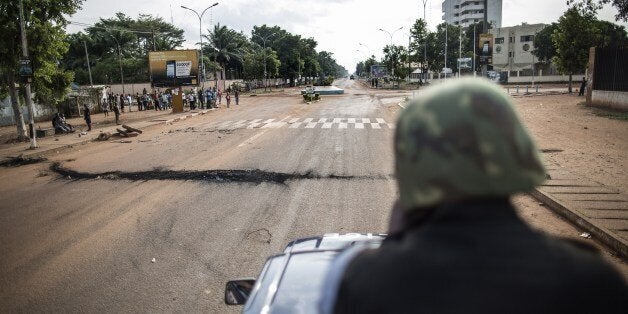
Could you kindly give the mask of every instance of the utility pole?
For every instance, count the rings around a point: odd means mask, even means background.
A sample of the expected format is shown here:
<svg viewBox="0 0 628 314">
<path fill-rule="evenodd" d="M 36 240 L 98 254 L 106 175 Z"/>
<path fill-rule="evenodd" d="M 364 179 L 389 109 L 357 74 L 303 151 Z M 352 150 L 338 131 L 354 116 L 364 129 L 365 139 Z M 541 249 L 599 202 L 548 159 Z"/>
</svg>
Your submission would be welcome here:
<svg viewBox="0 0 628 314">
<path fill-rule="evenodd" d="M 483 30 L 483 34 L 489 33 L 488 32 L 488 0 L 485 0 L 483 1 L 484 5 L 484 11 Z M 486 77 L 488 69 L 488 65 L 483 63 L 481 73 L 482 77 Z"/>
<path fill-rule="evenodd" d="M 93 86 L 93 82 L 92 78 L 91 67 L 89 59 L 88 51 L 87 49 L 86 42 L 84 39 L 84 47 L 85 51 L 86 59 L 88 70 L 90 82 L 90 86 Z"/>
<path fill-rule="evenodd" d="M 423 68 L 424 66 L 423 75 L 425 80 L 427 83 L 427 60 L 426 47 L 427 35 L 426 38 L 424 40 L 424 57 Z M 423 19 L 426 25 L 426 29 L 427 27 L 426 14 L 426 8 L 427 0 L 422 0 L 423 2 L 423 7 L 424 19 Z"/>
<path fill-rule="evenodd" d="M 462 33 L 462 28 L 460 24 L 459 27 L 459 59 L 457 65 L 458 63 L 458 78 L 462 77 L 461 76 L 461 70 L 460 68 L 461 62 L 462 56 L 461 58 L 462 45 L 461 47 Z"/>
<path fill-rule="evenodd" d="M 31 149 L 38 148 L 37 144 L 36 135 L 34 127 L 34 106 L 32 101 L 31 94 L 30 78 L 28 78 L 25 84 L 25 93 L 26 103 L 28 108 L 29 114 L 29 131 L 31 139 L 30 146 Z M 21 42 L 22 46 L 22 54 L 24 59 L 28 60 L 28 55 L 27 40 L 25 30 L 24 13 L 23 4 L 23 0 L 20 0 L 20 5 L 19 9 L 20 15 Z"/>
<path fill-rule="evenodd" d="M 474 23 L 473 38 L 473 61 L 472 59 L 473 74 L 474 78 L 476 75 L 476 62 L 475 64 L 476 58 L 476 23 Z"/>
<path fill-rule="evenodd" d="M 445 22 L 445 42 L 444 63 L 445 65 L 444 67 L 446 70 L 447 66 L 447 59 L 448 41 L 448 24 L 449 23 Z M 447 74 L 445 71 L 445 78 L 447 78 Z"/>
</svg>

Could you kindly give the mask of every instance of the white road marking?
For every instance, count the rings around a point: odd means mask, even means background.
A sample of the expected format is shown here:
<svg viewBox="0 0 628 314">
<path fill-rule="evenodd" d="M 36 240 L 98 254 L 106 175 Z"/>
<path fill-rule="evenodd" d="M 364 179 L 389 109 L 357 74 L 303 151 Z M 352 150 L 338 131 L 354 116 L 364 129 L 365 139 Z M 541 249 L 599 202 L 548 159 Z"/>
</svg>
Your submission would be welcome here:
<svg viewBox="0 0 628 314">
<path fill-rule="evenodd" d="M 390 129 L 394 129 L 395 127 L 396 126 L 392 123 L 389 123 L 387 124 Z"/>
<path fill-rule="evenodd" d="M 289 128 L 299 128 L 299 126 L 303 123 L 299 122 L 296 122 L 292 124 Z"/>
<path fill-rule="evenodd" d="M 370 123 L 371 127 L 374 129 L 381 129 L 380 124 L 378 123 Z"/>
<path fill-rule="evenodd" d="M 320 118 L 318 122 L 319 123 L 325 123 L 327 119 L 325 118 Z"/>
<path fill-rule="evenodd" d="M 298 121 L 300 119 L 298 118 L 294 118 L 290 120 L 289 123 L 292 124 Z"/>
<path fill-rule="evenodd" d="M 348 123 L 356 123 L 356 119 L 354 118 L 348 118 Z"/>
<path fill-rule="evenodd" d="M 323 124 L 322 127 L 324 129 L 330 129 L 332 127 L 333 123 L 329 122 L 327 122 Z"/>
<path fill-rule="evenodd" d="M 370 119 L 368 118 L 362 118 L 362 123 L 370 123 Z"/>
<path fill-rule="evenodd" d="M 257 123 L 263 120 L 261 119 L 254 119 L 256 120 L 252 120 L 250 123 L 250 124 Z"/>
<path fill-rule="evenodd" d="M 269 119 L 265 121 L 262 123 L 267 124 L 273 122 L 275 119 Z"/>
<path fill-rule="evenodd" d="M 347 129 L 348 124 L 346 123 L 339 123 L 339 124 L 338 128 L 341 129 Z"/>
<path fill-rule="evenodd" d="M 355 123 L 355 129 L 364 129 L 364 124 L 362 123 Z"/>
<path fill-rule="evenodd" d="M 386 123 L 384 119 L 382 118 L 378 118 L 376 119 L 378 123 L 382 123 L 382 124 Z"/>
<path fill-rule="evenodd" d="M 341 123 L 342 119 L 343 118 L 334 118 L 333 121 L 333 123 Z"/>
<path fill-rule="evenodd" d="M 311 122 L 309 123 L 304 127 L 310 129 L 312 128 L 315 128 L 317 124 L 316 122 Z"/>
<path fill-rule="evenodd" d="M 243 142 L 237 146 L 240 147 L 247 145 L 252 144 L 254 140 L 255 140 L 264 134 L 267 130 L 265 130 L 261 132 L 257 134 L 256 134 Z"/>
<path fill-rule="evenodd" d="M 247 129 L 251 129 L 256 128 L 260 125 L 263 124 L 258 122 L 256 123 L 252 123 L 247 126 Z"/>
<path fill-rule="evenodd" d="M 314 118 L 307 118 L 302 122 L 306 123 L 310 123 L 313 119 Z"/>
</svg>

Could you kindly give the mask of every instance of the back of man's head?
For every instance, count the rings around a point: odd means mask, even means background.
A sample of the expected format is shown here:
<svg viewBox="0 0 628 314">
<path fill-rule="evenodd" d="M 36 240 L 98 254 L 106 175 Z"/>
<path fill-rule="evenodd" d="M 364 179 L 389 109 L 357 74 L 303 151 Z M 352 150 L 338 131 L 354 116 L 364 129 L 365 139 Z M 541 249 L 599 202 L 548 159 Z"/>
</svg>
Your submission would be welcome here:
<svg viewBox="0 0 628 314">
<path fill-rule="evenodd" d="M 406 109 L 401 112 L 397 125 L 395 140 L 396 172 L 400 193 L 401 206 L 406 210 L 436 206 L 443 203 L 463 201 L 476 198 L 503 197 L 530 190 L 545 180 L 545 171 L 534 144 L 526 129 L 519 120 L 507 95 L 500 88 L 485 80 L 479 79 L 454 80 L 432 88 L 419 98 L 410 102 Z"/>
</svg>

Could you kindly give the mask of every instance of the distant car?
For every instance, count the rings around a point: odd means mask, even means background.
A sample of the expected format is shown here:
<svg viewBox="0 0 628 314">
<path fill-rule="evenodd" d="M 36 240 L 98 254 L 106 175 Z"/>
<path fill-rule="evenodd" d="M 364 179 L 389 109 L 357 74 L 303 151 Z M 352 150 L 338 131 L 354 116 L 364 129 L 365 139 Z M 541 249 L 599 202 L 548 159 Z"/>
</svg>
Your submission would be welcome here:
<svg viewBox="0 0 628 314">
<path fill-rule="evenodd" d="M 244 305 L 242 313 L 295 313 L 317 313 L 322 294 L 322 285 L 331 263 L 337 255 L 345 249 L 358 243 L 377 248 L 385 238 L 385 234 L 366 234 L 350 233 L 348 234 L 326 234 L 322 236 L 298 239 L 289 243 L 282 253 L 269 257 L 257 279 L 251 278 L 238 279 L 227 282 L 225 292 L 225 303 L 229 305 Z"/>
<path fill-rule="evenodd" d="M 350 80 L 354 80 L 355 78 L 354 74 L 353 76 L 352 74 L 350 77 Z"/>
</svg>

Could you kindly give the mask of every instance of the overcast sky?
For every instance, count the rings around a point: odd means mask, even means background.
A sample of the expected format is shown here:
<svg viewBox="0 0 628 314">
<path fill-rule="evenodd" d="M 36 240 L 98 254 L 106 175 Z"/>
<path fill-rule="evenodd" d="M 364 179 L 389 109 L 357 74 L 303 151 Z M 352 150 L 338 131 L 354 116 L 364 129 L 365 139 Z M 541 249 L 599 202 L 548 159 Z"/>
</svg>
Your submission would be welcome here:
<svg viewBox="0 0 628 314">
<path fill-rule="evenodd" d="M 200 13 L 206 8 L 217 1 L 218 5 L 207 12 L 203 17 L 203 31 L 205 35 L 212 23 L 219 23 L 235 30 L 242 31 L 249 36 L 253 26 L 265 24 L 271 26 L 276 25 L 292 33 L 306 37 L 313 37 L 318 43 L 317 51 L 330 51 L 339 63 L 352 73 L 358 61 L 364 60 L 369 53 L 381 58 L 382 48 L 390 42 L 390 36 L 378 28 L 392 32 L 400 27 L 404 28 L 394 33 L 393 40 L 394 44 L 408 46 L 408 30 L 415 20 L 423 17 L 423 0 L 241 0 L 108 0 L 85 0 L 82 9 L 70 18 L 71 21 L 92 24 L 103 18 L 111 17 L 118 11 L 135 18 L 142 12 L 162 17 L 185 31 L 185 48 L 192 48 L 199 39 L 199 21 L 195 14 L 180 7 L 182 5 L 195 9 Z M 502 26 L 512 26 L 523 23 L 548 23 L 556 21 L 567 8 L 566 0 L 503 0 Z M 426 16 L 430 29 L 435 29 L 436 25 L 442 22 L 441 0 L 427 0 Z M 615 8 L 608 6 L 599 13 L 599 18 L 614 22 Z M 79 32 L 83 27 L 69 25 L 68 32 Z M 620 25 L 628 26 L 625 22 Z"/>
</svg>

